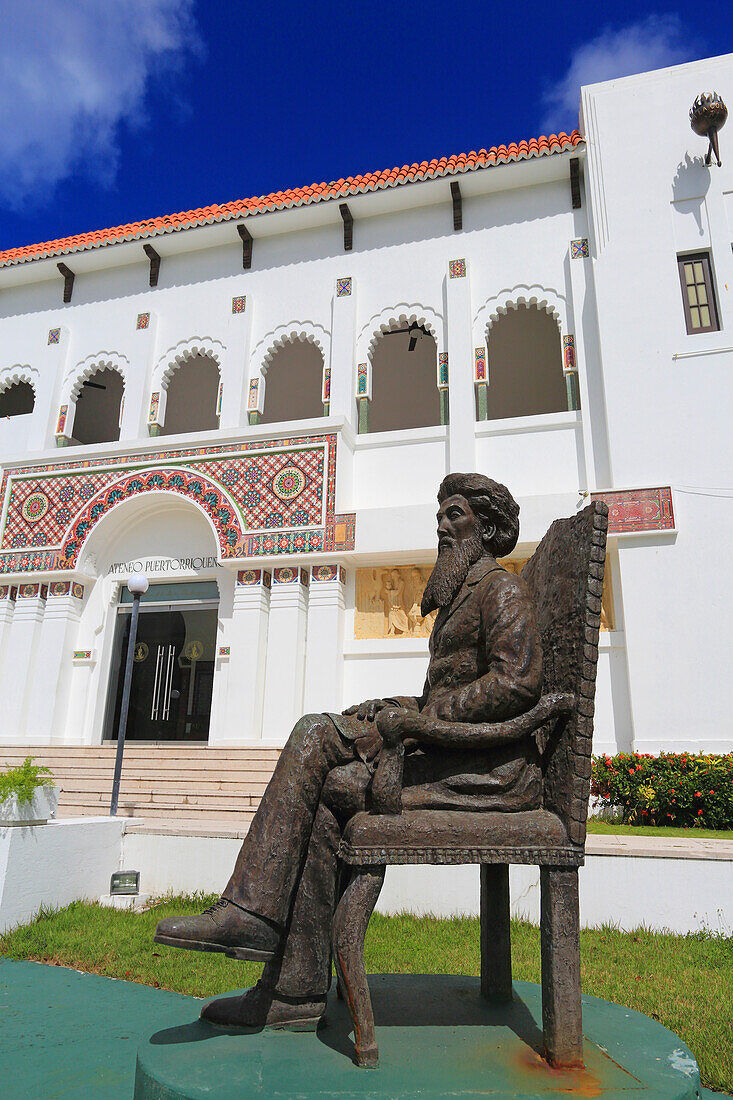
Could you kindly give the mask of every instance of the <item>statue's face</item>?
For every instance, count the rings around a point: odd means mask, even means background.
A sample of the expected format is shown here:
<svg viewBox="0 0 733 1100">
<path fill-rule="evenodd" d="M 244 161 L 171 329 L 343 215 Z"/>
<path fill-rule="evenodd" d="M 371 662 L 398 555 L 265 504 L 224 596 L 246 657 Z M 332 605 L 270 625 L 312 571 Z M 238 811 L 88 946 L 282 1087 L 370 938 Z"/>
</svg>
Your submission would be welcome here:
<svg viewBox="0 0 733 1100">
<path fill-rule="evenodd" d="M 443 500 L 437 513 L 437 522 L 438 546 L 439 552 L 448 547 L 455 547 L 469 537 L 475 535 L 479 522 L 467 499 L 458 493 Z"/>
</svg>

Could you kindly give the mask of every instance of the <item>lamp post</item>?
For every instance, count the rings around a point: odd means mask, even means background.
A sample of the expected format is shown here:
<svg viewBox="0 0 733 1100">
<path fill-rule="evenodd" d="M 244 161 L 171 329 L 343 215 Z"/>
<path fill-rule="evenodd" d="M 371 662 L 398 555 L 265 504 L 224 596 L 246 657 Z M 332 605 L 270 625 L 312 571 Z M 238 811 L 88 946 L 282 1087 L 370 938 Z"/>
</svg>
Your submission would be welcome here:
<svg viewBox="0 0 733 1100">
<path fill-rule="evenodd" d="M 118 730 L 117 746 L 110 809 L 110 816 L 115 816 L 117 812 L 123 755 L 128 716 L 135 645 L 140 602 L 140 597 L 148 590 L 149 582 L 142 573 L 135 573 L 128 578 L 127 586 L 133 597 L 133 603 L 131 617 L 125 668 L 123 690 Z"/>
</svg>

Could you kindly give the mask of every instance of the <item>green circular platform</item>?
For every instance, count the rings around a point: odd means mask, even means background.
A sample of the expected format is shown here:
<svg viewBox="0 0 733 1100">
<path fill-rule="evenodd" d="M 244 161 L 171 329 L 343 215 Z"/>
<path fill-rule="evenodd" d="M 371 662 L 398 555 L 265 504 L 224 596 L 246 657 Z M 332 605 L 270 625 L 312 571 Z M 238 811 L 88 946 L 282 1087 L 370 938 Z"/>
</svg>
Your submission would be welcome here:
<svg viewBox="0 0 733 1100">
<path fill-rule="evenodd" d="M 345 1005 L 330 994 L 327 1017 L 316 1033 L 222 1030 L 197 1019 L 201 1002 L 190 998 L 191 1021 L 156 1032 L 138 1050 L 134 1100 L 246 1100 L 250 1098 L 322 1097 L 361 1100 L 482 1096 L 534 1100 L 572 1096 L 621 1100 L 695 1100 L 701 1093 L 696 1059 L 678 1037 L 641 1013 L 590 997 L 583 997 L 585 1070 L 554 1071 L 541 1059 L 541 992 L 539 986 L 516 981 L 513 1005 L 494 1009 L 480 998 L 478 979 L 454 976 L 375 975 L 369 977 L 381 1059 L 378 1070 L 359 1069 L 353 1062 L 353 1030 Z"/>
</svg>

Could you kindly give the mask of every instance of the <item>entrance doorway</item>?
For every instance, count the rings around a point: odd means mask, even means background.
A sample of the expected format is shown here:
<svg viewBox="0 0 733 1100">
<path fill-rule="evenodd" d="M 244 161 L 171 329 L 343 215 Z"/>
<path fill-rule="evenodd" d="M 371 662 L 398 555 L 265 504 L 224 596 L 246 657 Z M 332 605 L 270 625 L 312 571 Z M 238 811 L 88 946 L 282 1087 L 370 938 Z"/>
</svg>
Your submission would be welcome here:
<svg viewBox="0 0 733 1100">
<path fill-rule="evenodd" d="M 218 593 L 215 582 L 201 582 L 197 584 L 151 585 L 141 604 L 135 648 L 126 739 L 141 741 L 208 741 L 217 633 Z M 113 647 L 104 740 L 116 740 L 118 730 L 131 616 L 131 603 L 123 603 L 118 610 Z M 171 602 L 177 588 L 183 598 L 193 590 L 202 598 Z M 217 597 L 215 601 L 204 598 L 213 590 Z M 123 599 L 130 594 L 124 589 Z"/>
</svg>

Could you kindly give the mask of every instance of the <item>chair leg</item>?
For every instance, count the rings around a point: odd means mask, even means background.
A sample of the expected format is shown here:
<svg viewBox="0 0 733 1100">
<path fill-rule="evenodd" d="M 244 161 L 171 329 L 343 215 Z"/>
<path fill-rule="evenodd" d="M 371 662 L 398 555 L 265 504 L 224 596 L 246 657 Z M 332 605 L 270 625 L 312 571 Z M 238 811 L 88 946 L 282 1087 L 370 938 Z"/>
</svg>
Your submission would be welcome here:
<svg viewBox="0 0 733 1100">
<path fill-rule="evenodd" d="M 357 1066 L 376 1067 L 378 1063 L 378 1048 L 375 1034 L 373 1012 L 364 963 L 364 944 L 367 927 L 383 883 L 386 870 L 386 866 L 361 866 L 355 868 L 352 878 L 341 899 L 334 915 L 332 937 L 334 962 L 339 983 L 345 996 L 354 1027 Z"/>
<path fill-rule="evenodd" d="M 480 931 L 481 953 L 481 993 L 484 998 L 507 1001 L 512 999 L 509 873 L 509 867 L 505 864 L 481 864 L 480 869 Z"/>
<path fill-rule="evenodd" d="M 543 1024 L 545 1056 L 553 1066 L 582 1066 L 583 1060 L 580 965 L 578 869 L 574 867 L 540 867 L 541 893 L 541 963 Z"/>
</svg>

